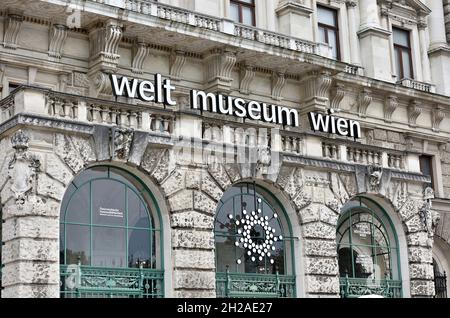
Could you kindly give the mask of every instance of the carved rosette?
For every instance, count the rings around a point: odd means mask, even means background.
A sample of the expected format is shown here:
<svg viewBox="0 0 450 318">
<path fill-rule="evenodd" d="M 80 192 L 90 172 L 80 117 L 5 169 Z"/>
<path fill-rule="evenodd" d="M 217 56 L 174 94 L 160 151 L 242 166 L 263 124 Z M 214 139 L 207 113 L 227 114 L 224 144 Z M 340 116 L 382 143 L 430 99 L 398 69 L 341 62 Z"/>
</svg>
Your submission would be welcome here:
<svg viewBox="0 0 450 318">
<path fill-rule="evenodd" d="M 27 200 L 28 196 L 36 186 L 36 175 L 40 167 L 40 161 L 37 156 L 29 153 L 28 146 L 29 137 L 22 131 L 20 130 L 14 134 L 11 139 L 12 146 L 15 150 L 14 154 L 9 162 L 8 169 L 8 176 L 10 179 L 10 188 L 15 198 L 16 204 L 18 208 L 22 208 Z"/>
<path fill-rule="evenodd" d="M 127 161 L 129 156 L 132 144 L 134 133 L 133 129 L 121 128 L 114 127 L 112 130 L 111 150 L 112 158 L 116 160 Z"/>
</svg>

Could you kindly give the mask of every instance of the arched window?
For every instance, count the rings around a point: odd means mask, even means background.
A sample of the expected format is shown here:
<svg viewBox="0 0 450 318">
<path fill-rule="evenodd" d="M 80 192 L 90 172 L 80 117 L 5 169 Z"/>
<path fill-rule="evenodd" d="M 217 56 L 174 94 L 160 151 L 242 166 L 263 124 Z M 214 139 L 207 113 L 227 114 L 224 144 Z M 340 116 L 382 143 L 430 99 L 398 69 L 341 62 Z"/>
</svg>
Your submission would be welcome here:
<svg viewBox="0 0 450 318">
<path fill-rule="evenodd" d="M 229 296 L 244 296 L 251 297 L 255 296 L 290 297 L 295 297 L 295 284 L 293 250 L 293 239 L 291 235 L 291 228 L 283 208 L 276 198 L 266 190 L 254 184 L 244 183 L 234 186 L 226 192 L 221 200 L 216 213 L 215 230 L 217 285 L 217 295 L 222 297 Z"/>
<path fill-rule="evenodd" d="M 355 297 L 371 295 L 378 295 L 384 297 L 401 297 L 401 285 L 399 255 L 397 237 L 391 221 L 383 209 L 373 200 L 363 197 L 358 197 L 347 203 L 343 208 L 337 231 L 337 242 L 339 269 L 341 280 L 341 296 L 346 297 Z"/>
<path fill-rule="evenodd" d="M 151 193 L 142 182 L 124 170 L 106 166 L 98 166 L 86 170 L 77 176 L 66 191 L 61 208 L 60 225 L 60 257 L 62 280 L 62 296 L 76 296 L 91 295 L 155 297 L 163 295 L 162 285 L 162 237 L 161 222 L 158 207 Z"/>
</svg>

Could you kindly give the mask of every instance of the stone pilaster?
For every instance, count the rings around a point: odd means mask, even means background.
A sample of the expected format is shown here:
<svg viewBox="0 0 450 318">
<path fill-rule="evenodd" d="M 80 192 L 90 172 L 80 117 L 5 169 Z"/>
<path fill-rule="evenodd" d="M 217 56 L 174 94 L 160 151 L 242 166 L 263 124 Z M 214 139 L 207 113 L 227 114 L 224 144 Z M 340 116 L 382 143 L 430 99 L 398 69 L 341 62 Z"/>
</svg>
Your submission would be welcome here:
<svg viewBox="0 0 450 318">
<path fill-rule="evenodd" d="M 7 174 L 8 178 L 1 191 L 1 199 L 3 206 L 3 223 L 2 240 L 4 244 L 2 256 L 2 284 L 4 288 L 2 292 L 2 297 L 24 297 L 28 298 L 59 297 L 59 202 L 55 200 L 55 196 L 59 197 L 64 191 L 64 186 L 56 181 L 45 178 L 42 172 L 43 168 L 43 156 L 31 152 L 28 145 L 29 137 L 21 130 L 12 135 L 11 142 L 14 152 L 7 158 L 8 162 L 0 174 Z M 5 138 L 2 142 L 6 142 Z"/>
</svg>

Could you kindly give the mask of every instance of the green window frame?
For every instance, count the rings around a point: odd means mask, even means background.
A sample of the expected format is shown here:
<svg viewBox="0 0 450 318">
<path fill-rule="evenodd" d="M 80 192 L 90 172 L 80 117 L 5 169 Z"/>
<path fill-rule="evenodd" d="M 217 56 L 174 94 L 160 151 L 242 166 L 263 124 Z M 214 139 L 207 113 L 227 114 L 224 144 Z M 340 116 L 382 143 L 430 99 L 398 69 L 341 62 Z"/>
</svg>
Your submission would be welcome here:
<svg viewBox="0 0 450 318">
<path fill-rule="evenodd" d="M 164 267 L 162 218 L 156 199 L 143 181 L 125 170 L 114 166 L 93 166 L 83 171 L 71 183 L 66 192 L 61 206 L 60 231 L 61 297 L 162 297 L 164 293 L 163 271 Z M 84 247 L 70 255 L 68 248 L 72 241 Z M 106 238 L 111 238 L 111 242 L 107 242 Z M 133 255 L 137 251 L 141 256 Z M 102 247 L 95 249 L 96 244 Z M 115 263 L 115 259 L 122 260 Z M 97 254 L 102 256 L 97 259 Z"/>
<path fill-rule="evenodd" d="M 216 249 L 216 292 L 218 297 L 296 297 L 295 278 L 294 240 L 298 238 L 292 236 L 292 228 L 285 210 L 277 198 L 264 188 L 253 183 L 240 183 L 230 188 L 223 196 L 216 211 L 215 226 L 214 230 Z M 262 219 L 266 220 L 267 224 L 259 226 L 255 221 L 251 228 L 251 233 L 246 238 L 242 233 L 244 226 L 240 223 L 247 216 L 251 217 L 253 212 Z M 274 241 L 267 236 L 268 230 L 264 226 L 272 229 L 274 236 L 282 238 L 270 244 L 274 251 L 281 253 L 276 256 L 271 254 L 263 254 L 266 250 L 255 251 L 258 246 Z M 245 239 L 257 244 L 252 250 L 249 246 L 244 248 Z"/>
<path fill-rule="evenodd" d="M 366 197 L 357 197 L 345 205 L 337 226 L 337 249 L 341 286 L 341 297 L 358 297 L 375 294 L 387 298 L 397 298 L 402 297 L 402 290 L 399 245 L 396 230 L 386 211 L 375 201 Z M 376 269 L 385 269 L 382 274 Z"/>
</svg>

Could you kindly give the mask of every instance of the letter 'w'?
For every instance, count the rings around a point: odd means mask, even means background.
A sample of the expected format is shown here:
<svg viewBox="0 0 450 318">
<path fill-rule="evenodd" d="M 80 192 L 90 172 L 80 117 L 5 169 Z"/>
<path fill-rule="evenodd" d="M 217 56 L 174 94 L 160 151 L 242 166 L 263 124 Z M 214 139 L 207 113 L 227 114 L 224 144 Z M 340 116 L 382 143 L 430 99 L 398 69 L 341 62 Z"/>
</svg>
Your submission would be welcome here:
<svg viewBox="0 0 450 318">
<path fill-rule="evenodd" d="M 329 116 L 325 116 L 325 120 L 323 115 L 312 112 L 310 113 L 309 114 L 309 119 L 312 130 L 316 131 L 327 132 L 328 132 L 329 127 L 330 117 Z"/>
<path fill-rule="evenodd" d="M 127 77 L 122 77 L 120 80 L 120 84 L 118 83 L 119 81 L 117 77 L 117 75 L 111 74 L 111 78 L 113 83 L 113 91 L 115 96 L 125 96 L 130 98 L 134 98 L 136 96 L 136 92 L 138 81 L 134 78 L 131 85 L 131 88 Z M 124 92 L 124 88 L 126 88 L 126 91 L 124 95 Z"/>
</svg>

